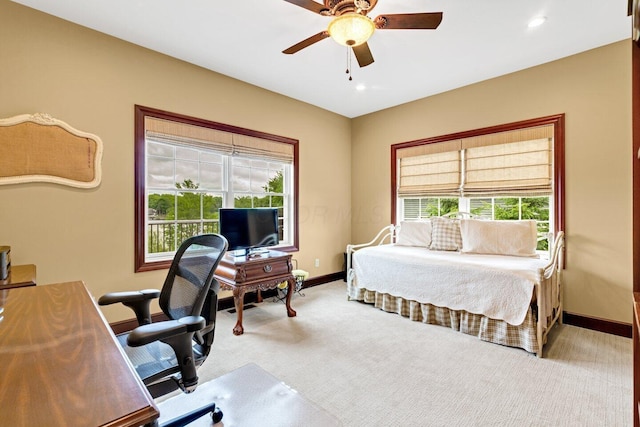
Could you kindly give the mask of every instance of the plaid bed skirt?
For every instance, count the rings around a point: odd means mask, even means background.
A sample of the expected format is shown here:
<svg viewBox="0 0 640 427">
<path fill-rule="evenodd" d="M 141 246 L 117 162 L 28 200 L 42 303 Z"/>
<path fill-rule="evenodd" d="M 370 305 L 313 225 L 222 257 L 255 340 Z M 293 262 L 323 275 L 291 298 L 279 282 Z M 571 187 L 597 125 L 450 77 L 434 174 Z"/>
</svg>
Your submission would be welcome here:
<svg viewBox="0 0 640 427">
<path fill-rule="evenodd" d="M 469 313 L 463 310 L 451 310 L 445 307 L 439 307 L 429 304 L 425 304 L 365 289 L 352 287 L 349 293 L 350 299 L 372 304 L 376 307 L 385 311 L 399 314 L 412 320 L 430 324 L 446 326 L 463 333 L 476 336 L 481 340 L 512 347 L 521 348 L 531 353 L 537 353 L 539 349 L 536 332 L 535 314 L 530 306 L 523 324 L 516 326 L 511 325 L 504 321 L 489 318 L 482 315 Z"/>
</svg>

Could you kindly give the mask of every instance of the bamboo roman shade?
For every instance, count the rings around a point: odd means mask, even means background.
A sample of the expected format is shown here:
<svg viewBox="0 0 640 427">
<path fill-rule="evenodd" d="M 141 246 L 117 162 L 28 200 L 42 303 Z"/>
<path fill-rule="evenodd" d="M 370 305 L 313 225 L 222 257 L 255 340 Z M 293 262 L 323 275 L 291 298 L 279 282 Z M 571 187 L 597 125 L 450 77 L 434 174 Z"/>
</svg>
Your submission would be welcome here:
<svg viewBox="0 0 640 427">
<path fill-rule="evenodd" d="M 229 132 L 175 121 L 169 121 L 145 116 L 145 136 L 156 141 L 172 144 L 188 145 L 215 151 L 229 155 L 241 155 L 252 156 L 288 162 L 293 162 L 294 156 L 294 146 L 291 144 Z"/>
<path fill-rule="evenodd" d="M 537 127 L 477 136 L 459 140 L 420 145 L 399 149 L 396 154 L 399 159 L 399 179 L 398 196 L 403 197 L 457 197 L 517 195 L 547 195 L 552 194 L 553 171 L 552 158 L 553 125 Z"/>
<path fill-rule="evenodd" d="M 464 194 L 468 196 L 485 195 L 507 195 L 511 194 L 528 195 L 551 195 L 552 188 L 551 139 L 539 139 L 535 140 L 471 148 L 465 149 L 465 182 L 463 188 Z"/>
<path fill-rule="evenodd" d="M 422 156 L 406 157 L 400 159 L 400 187 L 398 193 L 400 197 L 412 197 L 432 195 L 434 196 L 447 195 L 455 195 L 459 194 L 461 173 L 460 151 L 447 151 L 449 152 L 420 155 Z"/>
</svg>

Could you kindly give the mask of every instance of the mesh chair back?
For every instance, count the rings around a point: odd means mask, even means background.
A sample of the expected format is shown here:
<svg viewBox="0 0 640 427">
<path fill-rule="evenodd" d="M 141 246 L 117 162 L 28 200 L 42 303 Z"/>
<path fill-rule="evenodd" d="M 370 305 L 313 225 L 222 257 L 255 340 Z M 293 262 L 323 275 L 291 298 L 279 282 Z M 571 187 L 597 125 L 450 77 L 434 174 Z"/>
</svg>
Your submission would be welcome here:
<svg viewBox="0 0 640 427">
<path fill-rule="evenodd" d="M 219 262 L 227 248 L 227 241 L 223 236 L 215 234 L 204 234 L 189 238 L 182 243 L 174 258 L 161 291 L 159 302 L 162 311 L 171 319 L 178 319 L 185 316 L 194 316 L 201 315 L 204 303 L 213 281 L 216 286 L 220 285 L 214 279 L 214 273 Z"/>
</svg>

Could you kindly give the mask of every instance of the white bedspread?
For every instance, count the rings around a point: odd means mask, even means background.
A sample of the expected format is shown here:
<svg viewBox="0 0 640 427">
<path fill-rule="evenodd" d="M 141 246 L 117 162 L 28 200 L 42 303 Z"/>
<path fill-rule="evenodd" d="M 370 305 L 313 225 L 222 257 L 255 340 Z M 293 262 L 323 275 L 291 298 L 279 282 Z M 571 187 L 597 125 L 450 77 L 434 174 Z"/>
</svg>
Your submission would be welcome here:
<svg viewBox="0 0 640 427">
<path fill-rule="evenodd" d="M 531 302 L 535 286 L 541 284 L 544 266 L 549 261 L 533 258 L 493 255 L 464 254 L 456 252 L 434 251 L 423 248 L 391 245 L 383 245 L 363 248 L 353 253 L 353 266 L 355 274 L 351 286 L 389 294 L 394 296 L 456 310 L 461 310 L 505 321 L 516 326 L 522 324 Z"/>
</svg>

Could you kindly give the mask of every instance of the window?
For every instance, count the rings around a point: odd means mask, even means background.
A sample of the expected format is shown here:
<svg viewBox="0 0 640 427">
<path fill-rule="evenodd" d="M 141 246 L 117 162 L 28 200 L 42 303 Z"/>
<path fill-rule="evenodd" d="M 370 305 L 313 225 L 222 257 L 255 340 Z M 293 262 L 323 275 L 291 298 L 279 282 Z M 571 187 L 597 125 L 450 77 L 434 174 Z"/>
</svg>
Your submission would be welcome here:
<svg viewBox="0 0 640 427">
<path fill-rule="evenodd" d="M 144 107 L 136 106 L 135 124 L 136 130 L 135 147 L 136 151 L 135 260 L 136 271 L 144 271 L 168 267 L 176 250 L 184 239 L 197 234 L 219 232 L 218 209 L 222 207 L 276 207 L 279 213 L 279 250 L 292 251 L 298 248 L 297 223 L 297 201 L 298 151 L 297 140 L 277 136 L 165 112 Z"/>
<path fill-rule="evenodd" d="M 533 219 L 537 221 L 539 233 L 564 229 L 563 197 L 564 193 L 564 115 L 559 115 L 412 142 L 392 145 L 392 221 L 440 216 L 450 212 L 463 211 L 493 219 L 510 220 Z M 540 250 L 546 249 L 546 242 L 539 245 Z"/>
<path fill-rule="evenodd" d="M 553 198 L 549 196 L 541 196 L 539 197 L 501 197 L 479 198 L 403 198 L 399 200 L 400 212 L 399 219 L 404 220 L 414 220 L 443 215 L 454 212 L 468 212 L 486 219 L 503 220 L 523 220 L 532 219 L 536 221 L 539 235 L 544 235 L 550 231 L 550 208 Z M 539 240 L 537 249 L 541 251 L 548 251 L 548 240 Z"/>
<path fill-rule="evenodd" d="M 433 216 L 441 216 L 452 212 L 465 211 L 459 207 L 460 201 L 458 198 L 442 198 L 438 197 L 424 198 L 408 198 L 410 197 L 400 199 L 402 213 L 399 218 L 402 220 L 418 219 L 427 218 Z"/>
</svg>

